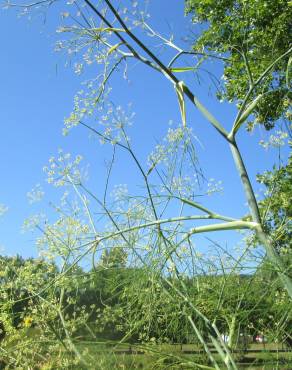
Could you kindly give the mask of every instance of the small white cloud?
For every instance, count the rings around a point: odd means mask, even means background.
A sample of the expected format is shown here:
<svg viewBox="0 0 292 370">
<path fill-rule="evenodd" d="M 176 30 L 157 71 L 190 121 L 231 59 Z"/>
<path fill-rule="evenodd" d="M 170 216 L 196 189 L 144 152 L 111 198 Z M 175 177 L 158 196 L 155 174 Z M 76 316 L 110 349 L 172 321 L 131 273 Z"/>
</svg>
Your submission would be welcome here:
<svg viewBox="0 0 292 370">
<path fill-rule="evenodd" d="M 3 204 L 0 204 L 0 216 L 4 215 L 8 210 L 8 207 Z"/>
</svg>

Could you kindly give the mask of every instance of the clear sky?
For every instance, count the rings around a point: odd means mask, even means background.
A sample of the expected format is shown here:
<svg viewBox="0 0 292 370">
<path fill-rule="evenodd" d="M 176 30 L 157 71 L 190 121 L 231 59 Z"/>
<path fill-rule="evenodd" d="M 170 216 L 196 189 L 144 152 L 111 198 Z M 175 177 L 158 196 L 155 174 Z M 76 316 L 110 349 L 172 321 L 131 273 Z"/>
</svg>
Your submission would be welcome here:
<svg viewBox="0 0 292 370">
<path fill-rule="evenodd" d="M 50 213 L 49 202 L 57 197 L 57 190 L 46 185 L 42 169 L 50 156 L 56 154 L 59 147 L 74 154 L 80 153 L 90 165 L 90 177 L 98 184 L 104 182 L 104 158 L 108 153 L 104 147 L 99 147 L 88 135 L 84 129 L 78 128 L 67 137 L 62 136 L 63 121 L 72 109 L 74 96 L 84 77 L 75 75 L 71 67 L 65 67 L 66 55 L 54 53 L 54 45 L 59 36 L 54 32 L 60 21 L 61 4 L 55 9 L 49 10 L 45 24 L 42 17 L 34 17 L 29 21 L 26 17 L 18 18 L 14 10 L 0 10 L 1 57 L 0 62 L 0 169 L 1 173 L 0 192 L 0 204 L 5 204 L 9 209 L 0 219 L 0 252 L 11 255 L 17 253 L 26 257 L 37 254 L 34 244 L 35 235 L 21 232 L 23 220 L 36 211 L 29 203 L 26 195 L 37 183 L 41 183 L 46 193 L 46 200 L 41 206 L 44 212 Z M 152 144 L 166 132 L 168 120 L 172 119 L 176 122 L 181 120 L 175 92 L 171 85 L 161 76 L 143 66 L 136 65 L 129 72 L 130 83 L 116 77 L 112 83 L 115 103 L 124 105 L 132 101 L 136 117 L 132 132 L 134 148 L 143 159 Z M 208 178 L 223 180 L 224 194 L 212 198 L 213 207 L 233 216 L 241 216 L 246 210 L 245 203 L 238 177 L 233 164 L 228 147 L 193 107 L 187 105 L 188 122 L 202 143 L 202 147 L 198 144 L 199 160 Z M 183 36 L 191 34 L 189 19 L 184 17 L 183 1 L 151 0 L 149 10 L 151 14 L 150 24 L 165 35 L 173 31 L 177 44 L 187 46 L 182 40 Z M 259 139 L 265 138 L 266 133 L 258 129 L 251 135 L 240 133 L 239 141 L 253 182 L 256 173 L 270 167 L 278 154 L 274 151 L 266 151 L 258 146 Z M 203 101 L 223 124 L 229 129 L 235 114 L 234 108 L 228 104 L 220 104 L 208 91 L 209 80 L 206 73 L 202 72 L 203 81 L 199 86 L 191 74 L 186 78 L 193 90 Z M 131 187 L 138 182 L 138 177 L 132 173 L 126 161 L 120 161 L 112 181 L 118 184 L 127 182 Z M 218 74 L 220 67 L 214 64 L 207 67 Z M 94 73 L 94 65 L 89 72 Z"/>
</svg>

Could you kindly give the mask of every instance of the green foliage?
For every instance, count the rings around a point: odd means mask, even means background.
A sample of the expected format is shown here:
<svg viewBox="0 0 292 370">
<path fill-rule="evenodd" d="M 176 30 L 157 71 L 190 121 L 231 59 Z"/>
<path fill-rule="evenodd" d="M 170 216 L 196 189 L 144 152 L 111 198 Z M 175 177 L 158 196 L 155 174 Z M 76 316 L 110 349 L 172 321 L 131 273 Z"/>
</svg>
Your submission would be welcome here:
<svg viewBox="0 0 292 370">
<path fill-rule="evenodd" d="M 105 268 L 122 268 L 126 267 L 127 258 L 127 254 L 125 250 L 121 247 L 115 247 L 111 248 L 104 251 L 101 258 L 101 265 Z"/>
<path fill-rule="evenodd" d="M 9 320 L 12 326 L 15 328 L 22 326 L 25 316 L 32 316 L 31 310 L 35 300 L 38 301 L 38 297 L 30 297 L 37 291 L 41 290 L 44 286 L 44 282 L 49 281 L 56 275 L 57 271 L 56 265 L 52 263 L 50 264 L 42 260 L 29 259 L 25 261 L 21 256 L 11 257 L 0 256 L 0 280 L 2 300 L 0 317 L 9 313 Z M 45 299 L 46 294 L 44 294 Z"/>
<path fill-rule="evenodd" d="M 54 339 L 58 328 L 58 322 L 56 322 L 55 300 L 51 289 L 45 290 L 47 282 L 54 278 L 58 272 L 55 264 L 46 262 L 42 260 L 29 259 L 25 260 L 18 256 L 16 257 L 0 257 L 0 321 L 4 327 L 6 333 L 1 343 L 1 347 L 0 357 L 4 362 L 9 361 L 13 368 L 30 367 L 30 365 L 46 357 L 55 345 L 50 341 Z M 42 346 L 43 342 L 47 342 L 47 349 Z"/>
<path fill-rule="evenodd" d="M 262 73 L 268 68 L 271 63 L 282 55 L 291 47 L 292 29 L 291 25 L 292 11 L 291 2 L 287 0 L 224 0 L 220 1 L 212 0 L 186 0 L 186 13 L 193 13 L 193 22 L 205 25 L 203 30 L 195 42 L 193 47 L 195 51 L 203 52 L 210 51 L 220 56 L 225 55 L 228 59 L 224 63 L 224 89 L 218 93 L 218 98 L 230 101 L 236 101 L 240 106 L 249 90 L 255 83 Z M 273 73 L 269 74 L 261 84 L 255 88 L 253 93 L 249 98 L 249 102 L 260 94 L 264 94 L 254 112 L 255 120 L 249 123 L 251 128 L 254 123 L 261 123 L 268 129 L 272 128 L 277 120 L 282 117 L 291 120 L 291 113 L 288 108 L 292 98 L 288 64 L 289 54 L 278 62 L 273 69 Z"/>
<path fill-rule="evenodd" d="M 291 202 L 292 196 L 292 156 L 290 155 L 287 165 L 278 168 L 274 167 L 273 171 L 266 171 L 262 174 L 257 176 L 257 180 L 266 186 L 265 198 L 260 203 L 262 214 L 265 224 L 274 240 L 278 249 L 283 254 L 292 254 L 292 206 Z"/>
<path fill-rule="evenodd" d="M 128 342 L 150 345 L 149 351 L 155 351 L 156 346 L 168 343 L 199 343 L 194 335 L 187 317 L 191 315 L 204 335 L 207 334 L 204 321 L 180 298 L 161 276 L 148 269 L 136 269 L 125 267 L 111 267 L 101 264 L 91 271 L 85 272 L 81 268 L 75 269 L 64 278 L 54 265 L 41 260 L 1 257 L 1 262 L 6 263 L 1 278 L 0 322 L 4 324 L 6 335 L 1 344 L 5 352 L 1 352 L 0 359 L 10 362 L 16 368 L 24 364 L 28 367 L 37 363 L 42 368 L 53 368 L 62 364 L 62 368 L 73 368 L 81 363 L 74 353 L 66 336 L 65 328 L 73 340 L 90 363 L 89 348 L 85 341 L 97 343 L 124 340 Z M 227 274 L 223 275 L 205 275 L 175 279 L 168 277 L 169 281 L 178 288 L 182 288 L 196 308 L 217 325 L 221 333 L 234 334 L 229 345 L 238 347 L 239 332 L 251 335 L 263 332 L 273 340 L 282 341 L 289 337 L 289 326 L 291 322 L 291 313 L 288 295 L 279 284 L 275 284 L 268 265 L 264 265 L 256 275 Z M 50 289 L 47 284 L 54 278 L 55 286 Z M 60 319 L 59 310 L 61 310 L 65 323 Z M 111 254 L 116 257 L 116 250 Z M 179 357 L 175 361 L 179 363 Z M 111 256 L 109 251 L 107 257 Z"/>
</svg>

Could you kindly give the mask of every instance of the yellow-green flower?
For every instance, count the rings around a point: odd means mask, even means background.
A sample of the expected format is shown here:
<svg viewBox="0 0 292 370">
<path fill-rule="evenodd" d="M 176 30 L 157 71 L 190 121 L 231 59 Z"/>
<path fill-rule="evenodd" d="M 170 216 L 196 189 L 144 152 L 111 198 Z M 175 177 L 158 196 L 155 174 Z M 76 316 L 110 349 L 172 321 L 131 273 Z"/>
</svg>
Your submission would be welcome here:
<svg viewBox="0 0 292 370">
<path fill-rule="evenodd" d="M 24 318 L 23 323 L 24 327 L 28 328 L 31 327 L 33 321 L 32 317 L 27 316 L 27 317 Z"/>
</svg>

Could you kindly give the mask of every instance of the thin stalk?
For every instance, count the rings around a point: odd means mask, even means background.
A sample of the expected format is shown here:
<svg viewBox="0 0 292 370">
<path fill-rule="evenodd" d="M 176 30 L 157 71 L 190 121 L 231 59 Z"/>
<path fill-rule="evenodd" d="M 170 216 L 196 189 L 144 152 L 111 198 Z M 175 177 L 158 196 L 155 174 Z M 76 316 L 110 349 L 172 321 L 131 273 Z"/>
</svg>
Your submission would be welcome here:
<svg viewBox="0 0 292 370">
<path fill-rule="evenodd" d="M 183 55 L 197 55 L 209 58 L 219 59 L 220 60 L 227 61 L 230 59 L 222 57 L 202 52 L 187 51 L 180 49 L 179 50 L 179 51 L 172 59 L 169 63 L 167 68 L 171 68 L 174 63 Z M 167 44 L 171 46 L 169 43 Z M 179 49 L 177 48 L 176 48 L 177 50 Z"/>
<path fill-rule="evenodd" d="M 172 196 L 172 197 L 177 199 L 184 203 L 189 205 L 206 213 L 211 216 L 211 218 L 224 220 L 225 221 L 239 221 L 239 220 L 226 216 L 218 214 L 219 213 L 214 212 L 198 203 L 188 199 L 176 196 Z"/>
<path fill-rule="evenodd" d="M 212 323 L 212 327 L 217 335 L 219 342 L 225 351 L 226 355 L 226 358 L 224 359 L 228 359 L 228 360 L 232 365 L 235 370 L 237 370 L 237 367 L 232 357 L 232 355 L 229 350 L 227 345 L 226 345 L 219 332 L 215 323 Z"/>
<path fill-rule="evenodd" d="M 250 88 L 252 88 L 254 84 L 253 78 L 249 63 L 248 59 L 244 50 L 241 54 L 243 58 L 246 68 L 249 79 Z"/>
<path fill-rule="evenodd" d="M 94 233 L 95 234 L 97 234 L 97 231 L 92 217 L 91 212 L 88 206 L 88 204 L 85 198 L 80 192 L 77 187 L 70 175 L 67 175 L 67 177 L 69 181 L 73 187 L 76 193 L 80 199 L 83 204 L 89 220 L 91 226 Z"/>
<path fill-rule="evenodd" d="M 166 223 L 170 223 L 191 220 L 210 219 L 210 216 L 198 215 L 188 216 L 177 217 L 165 219 L 161 219 L 142 224 L 123 229 L 119 231 L 110 234 L 97 239 L 96 242 L 100 243 L 101 242 L 108 239 L 113 238 L 122 234 L 125 233 L 163 224 Z M 241 229 L 255 229 L 259 226 L 256 222 L 238 221 L 233 221 L 235 222 L 230 222 L 200 226 L 195 228 L 192 228 L 188 234 L 188 236 L 196 233 L 202 233 L 212 231 L 232 230 Z"/>
<path fill-rule="evenodd" d="M 128 49 L 132 54 L 132 56 L 136 58 L 144 63 L 149 66 L 160 72 L 161 72 L 160 68 L 147 59 L 140 56 L 138 52 L 121 36 L 119 32 L 115 31 L 115 29 L 112 25 L 100 11 L 88 0 L 84 0 L 84 1 L 92 10 L 108 27 L 113 29 L 113 32 L 116 36 Z"/>
<path fill-rule="evenodd" d="M 188 319 L 196 334 L 199 340 L 203 346 L 206 353 L 213 364 L 216 370 L 220 370 L 220 368 L 212 354 L 206 342 L 199 331 L 191 317 L 192 316 L 188 316 Z"/>
<path fill-rule="evenodd" d="M 71 349 L 76 355 L 79 360 L 83 365 L 88 366 L 87 362 L 85 362 L 85 361 L 80 353 L 73 342 L 71 338 L 70 334 L 67 329 L 66 327 L 66 323 L 63 315 L 61 310 L 58 310 L 58 314 L 59 316 L 63 327 L 68 341 Z"/>
<path fill-rule="evenodd" d="M 233 127 L 234 127 L 236 123 L 240 118 L 245 109 L 249 99 L 251 95 L 254 91 L 257 86 L 263 81 L 277 63 L 282 59 L 289 55 L 292 51 L 292 47 L 291 47 L 284 53 L 271 63 L 261 75 L 250 87 L 246 95 L 234 121 Z"/>
<path fill-rule="evenodd" d="M 171 287 L 172 287 L 175 292 L 192 308 L 196 315 L 202 319 L 206 325 L 206 329 L 208 330 L 208 336 L 212 339 L 213 345 L 216 341 L 216 349 L 220 348 L 218 354 L 221 355 L 223 362 L 227 356 L 230 362 L 235 370 L 237 370 L 236 364 L 234 362 L 230 353 L 230 352 L 222 339 L 220 334 L 215 324 L 210 322 L 208 318 L 198 310 L 190 300 L 188 296 L 186 296 L 166 278 L 162 279 Z M 199 334 L 198 338 L 203 345 L 207 354 L 209 355 L 208 350 L 208 346 L 204 340 L 201 336 L 199 331 L 195 329 L 196 327 L 195 325 L 193 326 L 191 321 L 192 319 L 189 315 L 188 318 L 191 323 L 197 335 Z M 226 356 L 222 353 L 222 349 L 220 347 L 220 343 L 225 352 Z M 217 340 L 213 334 L 214 334 L 219 338 Z"/>
<path fill-rule="evenodd" d="M 154 54 L 151 51 L 142 41 L 135 36 L 127 26 L 109 0 L 105 0 L 105 2 L 121 25 L 128 36 L 156 63 L 156 65 L 147 60 L 147 64 L 152 67 L 161 72 L 176 86 L 180 81 L 162 61 Z M 183 91 L 189 99 L 198 109 L 218 132 L 226 139 L 228 138 L 228 133 L 215 117 L 211 114 L 191 91 L 187 86 L 183 84 Z M 119 39 L 125 44 L 137 59 L 141 59 L 145 64 L 145 60 L 142 60 L 140 56 L 135 50 L 118 32 L 114 32 Z M 87 5 L 89 5 L 92 10 L 110 27 L 112 27 L 111 23 L 103 16 L 89 0 L 84 0 Z"/>
</svg>

